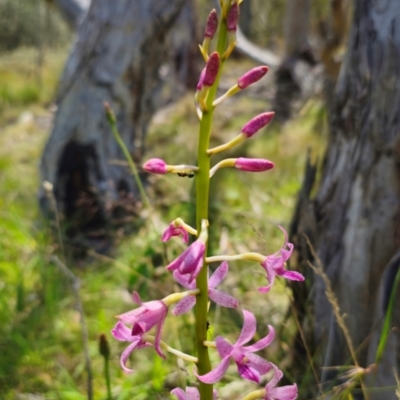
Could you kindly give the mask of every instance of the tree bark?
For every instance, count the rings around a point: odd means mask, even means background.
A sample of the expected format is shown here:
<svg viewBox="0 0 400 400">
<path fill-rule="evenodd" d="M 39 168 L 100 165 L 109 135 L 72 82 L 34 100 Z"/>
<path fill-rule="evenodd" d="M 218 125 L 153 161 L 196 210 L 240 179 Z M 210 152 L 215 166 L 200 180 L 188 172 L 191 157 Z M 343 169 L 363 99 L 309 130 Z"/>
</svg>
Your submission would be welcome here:
<svg viewBox="0 0 400 400">
<path fill-rule="evenodd" d="M 340 72 L 329 111 L 330 135 L 323 166 L 323 173 L 317 194 L 312 201 L 300 195 L 297 213 L 292 225 L 292 238 L 297 248 L 297 265 L 310 277 L 310 270 L 305 270 L 307 260 L 313 260 L 303 235 L 307 235 L 331 283 L 356 351 L 358 364 L 364 368 L 375 362 L 375 356 L 394 276 L 399 268 L 400 226 L 400 31 L 400 8 L 397 0 L 356 0 L 354 18 L 347 54 Z M 354 364 L 342 331 L 338 325 L 325 292 L 326 288 L 321 279 L 316 277 L 307 295 L 312 296 L 315 319 L 314 332 L 308 331 L 308 343 L 319 349 L 320 366 L 327 367 Z M 399 341 L 399 329 L 392 329 L 382 361 L 374 373 L 369 374 L 366 379 L 369 386 L 382 389 L 369 392 L 369 400 L 396 400 L 394 370 L 398 371 Z M 324 369 L 322 380 L 326 389 L 338 384 L 336 370 Z M 400 305 L 398 296 L 392 323 L 393 327 L 400 327 Z M 295 292 L 296 303 L 301 301 L 302 295 Z M 303 326 L 309 317 L 303 309 Z M 391 386 L 388 390 L 383 391 L 383 386 Z"/>
<path fill-rule="evenodd" d="M 310 12 L 310 5 L 309 0 L 286 0 L 286 7 L 284 31 L 285 47 L 285 54 L 275 74 L 276 87 L 276 94 L 274 100 L 274 109 L 278 120 L 285 121 L 291 117 L 292 111 L 296 103 L 303 98 L 308 98 L 315 93 L 315 86 L 321 76 L 322 68 L 314 68 L 317 64 L 311 47 L 308 40 L 310 20 L 309 16 Z"/>
<path fill-rule="evenodd" d="M 104 115 L 103 102 L 108 100 L 115 112 L 120 133 L 135 161 L 140 161 L 144 148 L 144 141 L 149 122 L 156 107 L 162 85 L 160 66 L 168 57 L 167 37 L 186 0 L 151 0 L 141 1 L 121 0 L 114 2 L 107 0 L 93 0 L 84 21 L 79 27 L 77 40 L 64 69 L 59 89 L 54 127 L 44 150 L 40 168 L 42 182 L 47 181 L 52 184 L 59 211 L 68 224 L 67 236 L 84 247 L 94 247 L 99 251 L 105 251 L 111 243 L 108 228 L 119 219 L 134 214 L 138 203 L 137 192 L 133 179 L 125 166 L 115 164 L 115 160 L 123 160 L 123 156 L 113 137 Z M 41 189 L 39 195 L 42 208 L 48 212 L 53 212 L 45 190 Z"/>
</svg>

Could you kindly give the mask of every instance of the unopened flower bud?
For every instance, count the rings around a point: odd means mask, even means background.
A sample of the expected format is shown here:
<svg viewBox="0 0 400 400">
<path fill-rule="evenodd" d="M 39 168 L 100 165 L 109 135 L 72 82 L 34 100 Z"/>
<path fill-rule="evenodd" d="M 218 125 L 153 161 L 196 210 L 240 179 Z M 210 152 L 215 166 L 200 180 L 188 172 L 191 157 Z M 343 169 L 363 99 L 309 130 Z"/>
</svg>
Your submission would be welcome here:
<svg viewBox="0 0 400 400">
<path fill-rule="evenodd" d="M 105 359 L 109 359 L 110 355 L 110 349 L 108 341 L 105 334 L 101 334 L 99 338 L 99 352 Z"/>
<path fill-rule="evenodd" d="M 261 66 L 252 69 L 239 78 L 238 83 L 239 88 L 241 89 L 245 89 L 245 88 L 261 79 L 268 71 L 269 68 L 266 66 Z"/>
<path fill-rule="evenodd" d="M 219 70 L 220 60 L 219 55 L 217 52 L 213 52 L 210 56 L 206 66 L 204 75 L 203 80 L 203 85 L 209 87 L 213 85 L 217 76 Z"/>
<path fill-rule="evenodd" d="M 258 115 L 252 119 L 247 123 L 245 125 L 242 129 L 241 132 L 249 138 L 252 136 L 259 130 L 265 126 L 271 121 L 274 116 L 275 112 L 267 112 Z"/>
<path fill-rule="evenodd" d="M 203 82 L 205 74 L 206 68 L 203 68 L 203 70 L 201 72 L 198 83 L 196 87 L 196 90 L 199 91 L 201 90 L 203 86 Z"/>
<path fill-rule="evenodd" d="M 204 36 L 211 39 L 213 38 L 216 32 L 218 25 L 218 18 L 217 13 L 215 9 L 213 9 L 209 14 L 206 25 L 206 27 Z"/>
<path fill-rule="evenodd" d="M 167 165 L 164 160 L 157 158 L 153 158 L 149 160 L 143 165 L 143 169 L 148 172 L 156 174 L 165 174 L 168 172 L 167 167 Z"/>
<path fill-rule="evenodd" d="M 255 159 L 247 158 L 238 158 L 236 161 L 234 166 L 238 169 L 243 171 L 252 172 L 261 172 L 269 170 L 273 168 L 274 168 L 274 163 L 266 159 L 259 159 L 253 158 Z"/>
<path fill-rule="evenodd" d="M 239 7 L 238 3 L 234 2 L 231 6 L 228 12 L 227 17 L 227 28 L 228 32 L 236 32 L 239 16 Z"/>
</svg>

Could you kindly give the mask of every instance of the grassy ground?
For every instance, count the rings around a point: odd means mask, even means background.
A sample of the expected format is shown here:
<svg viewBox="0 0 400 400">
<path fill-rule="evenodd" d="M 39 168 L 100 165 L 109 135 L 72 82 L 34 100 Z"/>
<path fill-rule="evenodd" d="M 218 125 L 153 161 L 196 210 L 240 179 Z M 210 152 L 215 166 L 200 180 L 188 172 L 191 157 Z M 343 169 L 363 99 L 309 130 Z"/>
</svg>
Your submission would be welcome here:
<svg viewBox="0 0 400 400">
<path fill-rule="evenodd" d="M 0 399 L 85 399 L 87 380 L 80 316 L 77 307 L 77 297 L 68 278 L 53 260 L 61 245 L 49 234 L 49 228 L 38 212 L 36 192 L 39 186 L 38 165 L 41 153 L 51 125 L 52 113 L 48 110 L 67 51 L 49 52 L 40 70 L 35 65 L 35 52 L 25 48 L 0 61 L 0 321 Z M 126 377 L 119 368 L 119 355 L 125 346 L 112 340 L 109 333 L 114 323 L 114 315 L 130 309 L 133 305 L 129 292 L 138 289 L 144 301 L 161 297 L 170 292 L 172 281 L 162 266 L 183 248 L 178 240 L 164 248 L 159 241 L 160 232 L 167 223 L 178 216 L 188 220 L 192 218 L 192 180 L 166 176 L 151 178 L 152 183 L 149 194 L 154 210 L 155 225 L 146 223 L 134 236 L 122 238 L 113 256 L 109 258 L 93 254 L 94 261 L 83 267 L 69 266 L 80 282 L 79 295 L 83 305 L 88 332 L 87 344 L 93 375 L 94 399 L 106 399 L 106 386 L 103 377 L 103 361 L 98 351 L 98 338 L 103 332 L 110 341 L 112 390 L 115 398 L 135 400 L 168 398 L 168 390 L 189 378 L 190 366 L 178 362 L 171 356 L 166 364 L 154 357 L 151 349 L 135 353 L 132 365 L 137 372 Z M 315 155 L 321 154 L 324 143 L 323 110 L 318 100 L 304 106 L 301 116 L 284 126 L 273 125 L 233 154 L 268 158 L 276 163 L 276 168 L 264 174 L 249 174 L 224 170 L 217 173 L 212 184 L 212 250 L 216 255 L 222 252 L 231 254 L 248 250 L 269 254 L 279 249 L 284 239 L 276 224 L 288 225 L 301 181 L 307 148 L 312 147 Z M 240 297 L 242 307 L 258 315 L 259 335 L 265 334 L 267 323 L 279 327 L 280 336 L 268 352 L 268 357 L 284 368 L 290 360 L 289 352 L 293 321 L 285 319 L 289 294 L 282 284 L 277 284 L 269 295 L 260 295 L 253 290 L 266 282 L 259 266 L 243 263 L 231 263 L 232 272 L 222 287 Z M 148 157 L 161 157 L 173 163 L 194 163 L 196 147 L 196 122 L 190 95 L 175 104 L 158 112 L 153 121 L 148 138 Z M 217 144 L 236 135 L 247 120 L 259 112 L 267 110 L 269 93 L 257 86 L 247 93 L 250 97 L 240 96 L 223 104 L 218 111 L 214 127 L 213 142 Z M 190 314 L 180 318 L 168 318 L 163 339 L 174 347 L 190 352 L 193 334 L 191 324 L 194 317 Z M 242 321 L 241 312 L 217 309 L 212 309 L 210 335 L 224 334 L 236 341 Z M 220 392 L 221 397 L 234 400 L 245 388 L 235 386 L 236 371 L 232 366 Z M 232 80 L 251 64 L 235 62 L 230 69 L 228 80 Z"/>
</svg>

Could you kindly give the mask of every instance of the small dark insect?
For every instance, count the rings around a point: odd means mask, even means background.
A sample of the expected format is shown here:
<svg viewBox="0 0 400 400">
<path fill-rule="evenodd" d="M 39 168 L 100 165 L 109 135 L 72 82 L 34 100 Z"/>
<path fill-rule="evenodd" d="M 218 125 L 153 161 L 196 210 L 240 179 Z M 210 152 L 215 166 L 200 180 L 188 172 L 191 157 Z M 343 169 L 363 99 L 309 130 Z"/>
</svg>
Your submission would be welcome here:
<svg viewBox="0 0 400 400">
<path fill-rule="evenodd" d="M 207 319 L 206 326 L 206 330 L 208 331 L 211 325 L 209 321 Z"/>
<path fill-rule="evenodd" d="M 195 173 L 191 171 L 189 172 L 180 172 L 176 174 L 180 177 L 184 177 L 193 178 L 195 175 Z"/>
</svg>

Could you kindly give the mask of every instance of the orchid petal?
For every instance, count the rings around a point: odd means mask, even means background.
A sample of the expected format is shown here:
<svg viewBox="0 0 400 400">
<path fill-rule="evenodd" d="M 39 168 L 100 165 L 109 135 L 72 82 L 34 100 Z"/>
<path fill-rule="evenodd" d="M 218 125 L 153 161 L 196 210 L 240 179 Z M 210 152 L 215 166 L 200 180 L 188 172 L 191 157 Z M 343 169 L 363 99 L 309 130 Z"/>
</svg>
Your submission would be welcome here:
<svg viewBox="0 0 400 400">
<path fill-rule="evenodd" d="M 230 362 L 229 356 L 222 359 L 222 360 L 213 370 L 206 374 L 201 376 L 196 374 L 197 377 L 201 382 L 209 384 L 213 384 L 220 380 L 224 375 L 229 366 Z"/>
<path fill-rule="evenodd" d="M 221 264 L 214 272 L 209 279 L 208 286 L 210 288 L 214 288 L 220 284 L 225 277 L 228 272 L 229 268 L 229 264 L 225 261 L 221 263 Z"/>
<path fill-rule="evenodd" d="M 270 395 L 272 400 L 295 400 L 298 395 L 298 391 L 297 386 L 298 385 L 294 384 L 293 385 L 289 385 L 281 387 L 277 387 L 270 390 Z"/>
<path fill-rule="evenodd" d="M 261 264 L 265 269 L 267 274 L 267 278 L 270 284 L 264 287 L 258 288 L 259 291 L 264 293 L 269 292 L 269 291 L 272 286 L 274 282 L 276 273 L 272 267 L 266 263 L 265 262 Z"/>
<path fill-rule="evenodd" d="M 244 347 L 245 352 L 255 352 L 263 349 L 269 345 L 273 341 L 275 336 L 275 332 L 274 328 L 270 325 L 268 325 L 269 331 L 268 335 L 251 345 Z"/>
<path fill-rule="evenodd" d="M 130 355 L 137 347 L 141 340 L 141 338 L 140 337 L 136 337 L 136 340 L 132 341 L 132 342 L 122 353 L 120 359 L 120 364 L 122 368 L 125 372 L 130 373 L 135 371 L 126 367 L 126 363 Z"/>
<path fill-rule="evenodd" d="M 260 375 L 258 371 L 249 365 L 245 363 L 237 363 L 238 368 L 238 372 L 241 377 L 248 380 L 258 383 L 260 382 Z"/>
<path fill-rule="evenodd" d="M 163 358 L 166 358 L 162 351 L 161 350 L 160 346 L 161 334 L 162 328 L 166 318 L 167 312 L 166 312 L 158 323 L 156 327 L 156 332 L 154 344 L 155 351 Z"/>
<path fill-rule="evenodd" d="M 283 248 L 288 242 L 288 235 L 287 231 L 282 227 L 284 226 L 278 225 L 277 225 L 279 229 L 283 232 L 284 236 L 284 243 Z"/>
<path fill-rule="evenodd" d="M 296 271 L 289 271 L 282 269 L 283 270 L 278 270 L 277 273 L 280 276 L 289 280 L 296 281 L 303 281 L 305 280 L 304 276 L 300 273 Z"/>
<path fill-rule="evenodd" d="M 181 274 L 178 270 L 173 271 L 173 275 L 176 281 L 183 286 L 188 289 L 195 289 L 196 285 L 195 282 L 189 283 L 190 278 L 186 273 L 185 275 Z"/>
<path fill-rule="evenodd" d="M 272 366 L 270 362 L 259 356 L 255 354 L 251 353 L 246 353 L 247 363 L 249 366 L 256 370 L 257 370 L 260 375 L 263 375 L 267 373 L 271 370 Z"/>
<path fill-rule="evenodd" d="M 205 244 L 198 240 L 192 244 L 184 253 L 186 253 L 185 257 L 179 269 L 180 274 L 190 274 L 194 272 L 197 268 L 198 264 L 202 262 L 205 249 Z"/>
<path fill-rule="evenodd" d="M 138 292 L 134 291 L 132 294 L 132 298 L 135 303 L 141 305 L 143 304 L 141 300 L 140 296 Z"/>
<path fill-rule="evenodd" d="M 189 296 L 180 300 L 175 306 L 172 310 L 172 314 L 175 316 L 183 314 L 187 312 L 195 306 L 196 300 L 195 296 Z"/>
<path fill-rule="evenodd" d="M 121 321 L 118 321 L 116 325 L 114 327 L 111 332 L 114 338 L 120 341 L 131 341 L 133 338 L 132 334 L 130 329 L 124 325 Z"/>
<path fill-rule="evenodd" d="M 226 341 L 223 337 L 219 336 L 218 336 L 215 341 L 217 350 L 221 358 L 229 357 L 234 349 L 234 348 L 231 344 Z"/>
<path fill-rule="evenodd" d="M 187 398 L 186 393 L 182 390 L 184 389 L 178 388 L 174 388 L 170 393 L 174 395 L 179 399 L 177 400 L 187 400 Z"/>
<path fill-rule="evenodd" d="M 282 372 L 275 364 L 271 363 L 271 365 L 274 371 L 274 374 L 272 378 L 268 383 L 265 388 L 267 392 L 267 393 L 273 388 L 274 388 L 281 379 L 283 377 L 283 373 Z"/>
<path fill-rule="evenodd" d="M 183 261 L 186 256 L 187 252 L 189 251 L 190 247 L 189 247 L 174 260 L 169 264 L 166 267 L 167 270 L 172 271 L 173 271 L 179 268 Z"/>
<path fill-rule="evenodd" d="M 190 400 L 200 400 L 200 396 L 199 391 L 197 388 L 193 387 L 186 387 L 187 399 Z"/>
<path fill-rule="evenodd" d="M 216 289 L 209 289 L 208 294 L 210 299 L 211 299 L 216 303 L 222 306 L 229 308 L 237 308 L 239 303 L 237 299 L 230 295 L 224 292 L 220 291 Z"/>
<path fill-rule="evenodd" d="M 246 310 L 243 310 L 244 318 L 244 320 L 242 330 L 238 339 L 235 345 L 236 348 L 236 346 L 240 346 L 246 343 L 252 339 L 256 331 L 256 319 L 254 315 L 250 312 Z"/>
</svg>

